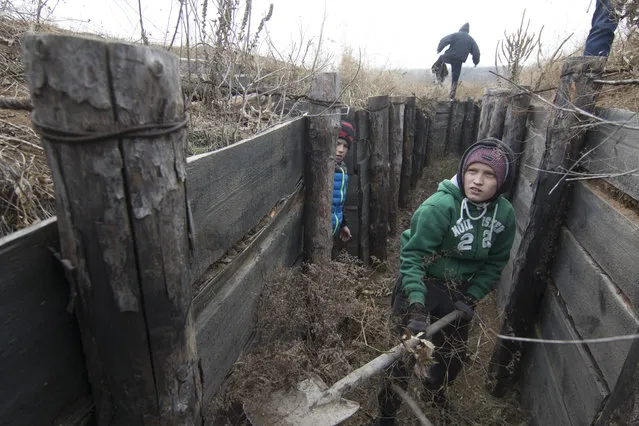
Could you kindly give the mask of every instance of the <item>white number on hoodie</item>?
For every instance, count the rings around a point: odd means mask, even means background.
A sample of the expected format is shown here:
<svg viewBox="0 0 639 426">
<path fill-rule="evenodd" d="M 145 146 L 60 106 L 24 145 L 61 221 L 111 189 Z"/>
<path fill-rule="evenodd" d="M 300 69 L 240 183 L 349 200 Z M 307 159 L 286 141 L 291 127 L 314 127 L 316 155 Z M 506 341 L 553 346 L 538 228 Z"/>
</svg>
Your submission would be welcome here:
<svg viewBox="0 0 639 426">
<path fill-rule="evenodd" d="M 474 237 L 472 233 L 467 233 L 463 235 L 462 235 L 460 239 L 460 243 L 458 244 L 457 249 L 460 251 L 469 251 L 472 249 L 472 245 L 474 238 Z"/>
</svg>

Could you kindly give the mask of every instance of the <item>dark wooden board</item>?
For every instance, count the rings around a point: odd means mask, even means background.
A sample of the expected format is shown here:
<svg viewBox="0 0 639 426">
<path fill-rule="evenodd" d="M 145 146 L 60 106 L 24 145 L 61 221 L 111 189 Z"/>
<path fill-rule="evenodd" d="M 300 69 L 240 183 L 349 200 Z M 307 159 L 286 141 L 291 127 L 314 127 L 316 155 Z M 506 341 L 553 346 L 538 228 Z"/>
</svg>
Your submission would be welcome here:
<svg viewBox="0 0 639 426">
<path fill-rule="evenodd" d="M 541 394 L 537 396 L 550 404 L 550 399 L 558 398 L 566 408 L 573 425 L 584 425 L 591 424 L 595 417 L 602 402 L 609 392 L 604 380 L 600 375 L 588 354 L 581 345 L 535 344 L 543 346 L 550 365 L 551 373 L 559 387 L 559 394 Z M 540 315 L 540 337 L 544 339 L 578 340 L 579 336 L 573 328 L 561 305 L 561 301 L 554 291 L 546 291 L 542 305 Z M 532 371 L 528 374 L 549 374 L 542 371 Z"/>
<path fill-rule="evenodd" d="M 525 175 L 530 182 L 534 182 L 539 172 L 538 171 L 543 155 L 545 148 L 546 130 L 548 122 L 550 118 L 550 112 L 546 109 L 539 106 L 532 107 L 528 115 L 528 124 L 523 141 L 523 154 L 520 163 L 520 174 Z"/>
<path fill-rule="evenodd" d="M 525 409 L 529 410 L 531 417 L 530 426 L 548 426 L 552 425 L 565 426 L 573 425 L 570 414 L 560 397 L 562 384 L 558 383 L 553 371 L 553 363 L 549 360 L 545 345 L 536 344 L 531 349 L 525 363 L 521 389 L 522 403 Z M 539 333 L 535 337 L 540 338 Z"/>
<path fill-rule="evenodd" d="M 221 150 L 189 158 L 187 168 L 187 189 L 195 225 L 196 247 L 192 271 L 193 280 L 198 279 L 207 268 L 218 259 L 237 241 L 256 225 L 260 219 L 268 213 L 280 198 L 291 193 L 302 175 L 304 162 L 303 157 L 304 125 L 305 119 L 303 117 Z"/>
<path fill-rule="evenodd" d="M 430 134 L 430 140 L 428 146 L 427 157 L 434 159 L 432 160 L 441 158 L 445 155 L 448 143 L 447 141 L 449 125 L 451 113 L 451 102 L 447 101 L 441 101 L 437 103 L 433 120 L 433 128 Z"/>
<path fill-rule="evenodd" d="M 465 119 L 466 113 L 466 102 L 456 101 L 452 101 L 451 106 L 446 147 L 445 153 L 461 154 L 463 152 L 462 147 L 462 136 L 464 127 L 468 124 Z"/>
<path fill-rule="evenodd" d="M 253 334 L 256 317 L 256 311 L 263 286 L 280 267 L 290 267 L 301 254 L 302 232 L 303 194 L 301 190 L 297 195 L 288 200 L 264 232 L 264 238 L 258 239 L 246 249 L 245 255 L 238 257 L 238 264 L 228 266 L 234 272 L 221 275 L 219 289 L 207 303 L 202 305 L 196 300 L 196 309 L 199 313 L 196 318 L 197 343 L 203 378 L 203 401 L 210 401 L 215 395 L 230 369 L 241 354 Z"/>
<path fill-rule="evenodd" d="M 567 311 L 579 335 L 584 339 L 634 334 L 639 326 L 639 321 L 632 307 L 606 275 L 602 273 L 599 267 L 579 244 L 567 229 L 563 227 L 560 237 L 558 251 L 554 261 L 552 277 L 565 303 Z M 614 388 L 632 343 L 630 340 L 588 345 L 590 350 L 610 389 Z"/>
<path fill-rule="evenodd" d="M 611 183 L 636 200 L 639 200 L 639 170 L 635 170 L 639 167 L 639 118 L 636 112 L 614 109 L 598 109 L 596 113 L 605 120 L 625 124 L 635 128 L 625 128 L 610 124 L 599 124 L 587 133 L 584 151 L 598 147 L 585 158 L 585 166 L 591 173 L 618 174 L 634 170 L 633 175 L 605 178 Z"/>
<path fill-rule="evenodd" d="M 69 301 L 69 289 L 62 270 L 48 247 L 58 247 L 58 236 L 56 219 L 52 218 L 38 224 L 0 239 L 0 328 L 0 340 L 3 342 L 0 357 L 0 425 L 50 425 L 77 400 L 90 393 L 80 337 L 75 316 L 66 312 L 66 307 Z"/>
<path fill-rule="evenodd" d="M 576 183 L 570 211 L 566 218 L 566 224 L 580 244 L 597 263 L 601 268 L 621 290 L 634 306 L 639 306 L 639 270 L 637 252 L 639 245 L 639 216 L 628 209 L 622 208 L 609 196 L 589 185 L 582 183 Z"/>
</svg>

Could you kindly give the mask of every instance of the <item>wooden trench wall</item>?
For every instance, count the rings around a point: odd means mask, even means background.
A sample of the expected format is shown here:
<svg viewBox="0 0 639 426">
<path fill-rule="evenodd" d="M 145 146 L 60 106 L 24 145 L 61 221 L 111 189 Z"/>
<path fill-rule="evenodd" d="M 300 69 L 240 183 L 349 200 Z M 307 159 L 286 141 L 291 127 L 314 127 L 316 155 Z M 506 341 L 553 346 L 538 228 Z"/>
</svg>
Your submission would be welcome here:
<svg viewBox="0 0 639 426">
<path fill-rule="evenodd" d="M 633 334 L 639 332 L 639 267 L 636 259 L 639 246 L 639 215 L 636 208 L 626 207 L 627 200 L 639 201 L 639 177 L 635 174 L 607 177 L 602 181 L 576 180 L 569 208 L 560 231 L 549 282 L 535 326 L 535 338 L 568 340 L 600 338 Z M 626 376 L 636 374 L 638 345 L 631 340 L 576 345 L 531 343 L 525 355 L 521 385 L 522 400 L 533 416 L 533 423 L 541 425 L 577 425 L 600 424 L 602 411 L 616 408 L 606 406 L 624 398 L 620 381 Z M 584 152 L 591 152 L 584 159 L 580 173 L 612 175 L 632 171 L 639 163 L 639 121 L 635 112 L 602 108 L 595 113 L 605 120 L 619 124 L 599 124 L 587 132 Z M 531 187 L 540 172 L 539 167 L 545 148 L 546 130 L 550 114 L 547 108 L 536 106 L 530 109 L 521 155 L 521 162 L 512 202 L 516 212 L 518 230 L 509 263 L 504 271 L 498 291 L 498 306 L 504 310 L 512 287 L 511 272 L 524 230 L 528 223 L 532 197 Z"/>
<path fill-rule="evenodd" d="M 226 375 L 252 336 L 256 309 L 262 286 L 281 268 L 291 267 L 300 260 L 302 252 L 304 196 L 304 150 L 307 117 L 301 117 L 221 150 L 187 158 L 187 191 L 195 230 L 194 241 L 195 248 L 191 268 L 197 346 L 203 386 L 203 400 L 207 401 L 218 391 Z M 54 255 L 59 246 L 57 219 L 53 218 L 0 239 L 0 336 L 3 342 L 0 370 L 0 424 L 23 425 L 48 424 L 82 425 L 92 418 L 93 405 L 80 336 L 75 316 L 67 312 L 70 295 L 65 273 Z M 388 201 L 371 182 L 374 169 L 372 158 L 377 152 L 370 141 L 386 143 L 385 157 L 378 164 L 389 183 L 391 170 L 389 152 L 400 152 L 405 161 L 394 158 L 395 201 L 401 196 L 404 204 L 429 160 L 464 147 L 474 138 L 472 131 L 464 133 L 464 121 L 474 123 L 480 109 L 472 102 L 444 102 L 428 113 L 417 108 L 414 99 L 379 97 L 377 111 L 353 110 L 346 117 L 354 122 L 357 130 L 356 141 L 346 160 L 351 176 L 346 207 L 354 237 L 347 249 L 364 260 L 370 257 L 369 232 L 372 198 Z M 385 221 L 384 228 L 389 229 L 388 215 L 377 221 Z M 396 147 L 388 145 L 391 130 L 395 135 L 392 140 Z M 376 128 L 371 123 L 387 125 Z"/>
</svg>

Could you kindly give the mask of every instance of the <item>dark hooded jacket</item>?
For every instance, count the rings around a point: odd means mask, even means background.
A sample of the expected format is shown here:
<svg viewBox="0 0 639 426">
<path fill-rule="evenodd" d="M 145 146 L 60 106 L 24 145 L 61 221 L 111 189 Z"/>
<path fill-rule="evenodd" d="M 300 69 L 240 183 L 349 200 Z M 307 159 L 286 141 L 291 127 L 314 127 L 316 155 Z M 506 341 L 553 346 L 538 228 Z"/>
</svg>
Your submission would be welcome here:
<svg viewBox="0 0 639 426">
<path fill-rule="evenodd" d="M 454 61 L 465 62 L 469 54 L 471 54 L 473 58 L 473 64 L 478 65 L 480 58 L 480 51 L 474 39 L 469 34 L 469 24 L 467 23 L 462 26 L 458 32 L 445 36 L 439 43 L 437 49 L 437 53 L 439 53 L 447 46 L 449 46 L 444 55 L 445 62 Z"/>
</svg>

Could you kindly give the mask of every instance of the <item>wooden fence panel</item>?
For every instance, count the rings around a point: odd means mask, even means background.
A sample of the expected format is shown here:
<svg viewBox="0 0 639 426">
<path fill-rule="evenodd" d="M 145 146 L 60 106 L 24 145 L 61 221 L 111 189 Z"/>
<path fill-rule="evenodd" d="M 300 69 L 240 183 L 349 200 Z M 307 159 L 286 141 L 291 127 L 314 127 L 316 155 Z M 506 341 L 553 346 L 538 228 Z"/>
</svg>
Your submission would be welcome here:
<svg viewBox="0 0 639 426">
<path fill-rule="evenodd" d="M 637 249 L 639 245 L 639 215 L 629 209 L 622 208 L 612 199 L 591 185 L 578 182 L 575 186 L 571 209 L 566 218 L 566 225 L 571 231 L 579 243 L 623 292 L 634 306 L 639 306 L 639 295 L 637 257 Z"/>
<path fill-rule="evenodd" d="M 207 268 L 217 260 L 238 240 L 257 224 L 259 220 L 267 214 L 281 197 L 292 192 L 303 173 L 304 117 L 279 126 L 262 134 L 217 151 L 189 158 L 187 168 L 187 189 L 195 225 L 196 247 L 192 269 L 192 280 L 197 280 Z"/>
<path fill-rule="evenodd" d="M 522 400 L 526 409 L 533 415 L 534 419 L 530 424 L 540 426 L 552 425 L 563 426 L 573 425 L 572 417 L 560 397 L 562 390 L 562 384 L 557 382 L 553 369 L 553 364 L 547 353 L 546 346 L 539 344 L 533 344 L 526 364 L 521 390 Z M 540 338 L 539 333 L 535 337 Z"/>
<path fill-rule="evenodd" d="M 619 335 L 633 334 L 639 326 L 639 320 L 628 303 L 615 285 L 600 269 L 565 227 L 561 233 L 557 253 L 555 258 L 552 276 L 566 305 L 567 311 L 581 338 L 598 338 Z M 614 388 L 633 341 L 626 340 L 601 344 L 589 344 L 589 348 L 610 389 Z M 580 288 L 574 287 L 577 282 Z"/>
<path fill-rule="evenodd" d="M 361 110 L 356 113 L 356 137 L 358 145 L 357 150 L 357 167 L 359 181 L 358 190 L 359 232 L 359 242 L 358 258 L 368 265 L 370 257 L 369 228 L 370 224 L 370 162 L 370 144 L 368 139 L 369 135 L 368 125 L 369 115 L 367 111 Z"/>
<path fill-rule="evenodd" d="M 462 139 L 463 129 L 467 124 L 465 120 L 466 112 L 466 102 L 456 101 L 452 101 L 450 109 L 450 116 L 446 146 L 446 153 L 460 154 L 463 153 Z"/>
<path fill-rule="evenodd" d="M 551 399 L 558 398 L 566 408 L 571 420 L 571 424 L 578 425 L 588 425 L 593 421 L 601 404 L 609 391 L 604 381 L 593 364 L 587 352 L 579 345 L 558 345 L 554 344 L 544 345 L 535 344 L 543 347 L 551 367 L 549 372 L 528 370 L 525 374 L 530 377 L 531 375 L 550 374 L 559 386 L 559 392 L 554 394 L 535 393 L 529 397 L 541 399 L 540 404 L 550 404 Z M 579 339 L 564 311 L 554 289 L 550 288 L 545 294 L 540 313 L 540 338 L 546 339 L 575 340 Z M 530 400 L 526 403 L 534 405 Z"/>
<path fill-rule="evenodd" d="M 241 255 L 216 279 L 220 282 L 211 286 L 219 291 L 199 294 L 194 301 L 196 316 L 196 327 L 198 352 L 200 356 L 203 381 L 203 401 L 209 401 L 215 395 L 231 367 L 243 350 L 253 333 L 258 303 L 264 283 L 272 277 L 279 267 L 290 267 L 301 254 L 302 237 L 303 191 L 298 191 L 285 202 L 272 221 Z"/>
<path fill-rule="evenodd" d="M 432 129 L 430 133 L 430 139 L 428 147 L 428 159 L 438 159 L 443 157 L 446 152 L 448 133 L 451 111 L 451 103 L 447 101 L 441 101 L 436 104 L 435 112 L 433 116 Z"/>
<path fill-rule="evenodd" d="M 0 372 L 0 424 L 13 425 L 36 425 L 57 424 L 62 419 L 57 419 L 78 400 L 90 393 L 81 341 L 75 317 L 66 311 L 70 293 L 62 271 L 49 247 L 58 247 L 58 235 L 56 218 L 52 218 L 38 224 L 0 239 L 0 263 L 2 270 L 0 277 L 0 338 L 2 342 Z"/>
<path fill-rule="evenodd" d="M 627 174 L 614 177 L 606 177 L 606 180 L 636 200 L 639 200 L 639 118 L 635 112 L 612 109 L 601 109 L 596 112 L 604 119 L 633 127 L 635 128 L 625 128 L 609 124 L 599 125 L 587 133 L 585 151 L 595 148 L 586 159 L 585 167 L 592 173 L 613 174 Z"/>
</svg>

